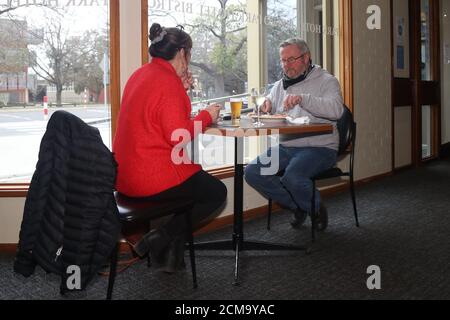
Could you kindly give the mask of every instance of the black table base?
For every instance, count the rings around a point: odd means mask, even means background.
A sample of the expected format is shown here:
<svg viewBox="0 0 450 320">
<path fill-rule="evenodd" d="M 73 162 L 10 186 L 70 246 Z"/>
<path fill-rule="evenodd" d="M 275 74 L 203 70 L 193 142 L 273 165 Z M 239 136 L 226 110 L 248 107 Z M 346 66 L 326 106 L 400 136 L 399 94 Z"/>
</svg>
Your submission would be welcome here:
<svg viewBox="0 0 450 320">
<path fill-rule="evenodd" d="M 244 241 L 232 240 L 218 240 L 216 241 L 212 241 L 197 243 L 195 243 L 195 250 L 209 250 L 213 251 L 217 250 L 219 251 L 226 250 L 235 251 L 235 265 L 234 280 L 233 285 L 239 285 L 239 256 L 240 252 L 247 251 L 305 251 L 308 256 L 311 252 L 311 248 L 286 244 L 257 241 L 248 240 Z"/>
<path fill-rule="evenodd" d="M 235 251 L 235 268 L 233 285 L 239 285 L 239 254 L 243 251 L 304 251 L 308 254 L 310 254 L 312 250 L 308 247 L 258 241 L 244 240 L 243 223 L 243 181 L 244 177 L 243 154 L 243 137 L 235 137 L 235 167 L 234 190 L 234 221 L 233 225 L 234 229 L 232 239 L 228 240 L 221 240 L 198 243 L 195 243 L 195 250 L 216 250 L 220 251 L 225 250 Z"/>
</svg>

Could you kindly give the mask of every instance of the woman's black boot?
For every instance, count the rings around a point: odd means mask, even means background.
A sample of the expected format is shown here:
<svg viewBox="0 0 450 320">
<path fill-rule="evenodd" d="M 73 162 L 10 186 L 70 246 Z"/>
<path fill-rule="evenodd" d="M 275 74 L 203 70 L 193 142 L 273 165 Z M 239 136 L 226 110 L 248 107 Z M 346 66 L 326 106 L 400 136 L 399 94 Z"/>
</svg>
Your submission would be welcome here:
<svg viewBox="0 0 450 320">
<path fill-rule="evenodd" d="M 170 244 L 167 249 L 166 257 L 167 257 L 163 271 L 167 273 L 172 274 L 178 271 L 184 270 L 186 267 L 184 259 L 185 243 L 186 243 L 185 238 L 180 236 L 174 239 Z"/>
</svg>

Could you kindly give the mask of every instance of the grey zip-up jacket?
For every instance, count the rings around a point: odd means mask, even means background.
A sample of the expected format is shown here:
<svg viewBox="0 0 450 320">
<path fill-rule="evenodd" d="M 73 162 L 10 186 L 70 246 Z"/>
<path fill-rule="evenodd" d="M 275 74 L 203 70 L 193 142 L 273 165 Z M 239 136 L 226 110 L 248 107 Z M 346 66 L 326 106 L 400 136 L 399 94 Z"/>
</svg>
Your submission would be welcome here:
<svg viewBox="0 0 450 320">
<path fill-rule="evenodd" d="M 312 137 L 301 137 L 294 135 L 284 135 L 280 136 L 280 143 L 286 147 L 323 147 L 332 149 L 337 151 L 339 147 L 339 137 L 336 126 L 336 122 L 341 116 L 343 112 L 343 99 L 340 86 L 338 80 L 332 75 L 320 67 L 316 65 L 305 80 L 290 87 L 284 91 L 282 80 L 276 82 L 269 95 L 268 98 L 272 103 L 272 114 L 276 114 L 285 113 L 283 105 L 283 101 L 287 95 L 298 95 L 302 97 L 302 101 L 301 106 L 297 106 L 288 113 L 293 119 L 308 116 L 312 123 L 330 123 L 334 125 L 334 130 L 333 134 L 310 136 Z"/>
</svg>

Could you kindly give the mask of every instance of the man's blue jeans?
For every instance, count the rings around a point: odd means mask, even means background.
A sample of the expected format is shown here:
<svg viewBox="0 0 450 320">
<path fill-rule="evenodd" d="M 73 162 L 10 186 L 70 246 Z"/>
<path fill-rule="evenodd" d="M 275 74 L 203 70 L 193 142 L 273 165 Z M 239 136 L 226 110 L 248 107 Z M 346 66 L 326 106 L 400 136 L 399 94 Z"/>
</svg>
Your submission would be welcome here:
<svg viewBox="0 0 450 320">
<path fill-rule="evenodd" d="M 315 148 L 311 147 L 299 148 L 289 148 L 279 145 L 268 150 L 267 154 L 262 155 L 248 165 L 245 171 L 245 178 L 248 184 L 256 190 L 266 198 L 271 199 L 284 207 L 295 211 L 298 207 L 311 214 L 312 184 L 311 177 L 334 166 L 337 160 L 337 151 L 326 148 Z M 265 175 L 264 170 L 277 165 L 278 160 L 278 172 L 284 171 L 283 176 L 273 175 Z M 315 207 L 318 211 L 320 207 L 320 194 L 316 188 L 316 202 Z M 264 164 L 268 161 L 260 161 L 268 158 L 272 160 L 270 164 Z M 276 156 L 279 151 L 279 157 Z"/>
</svg>

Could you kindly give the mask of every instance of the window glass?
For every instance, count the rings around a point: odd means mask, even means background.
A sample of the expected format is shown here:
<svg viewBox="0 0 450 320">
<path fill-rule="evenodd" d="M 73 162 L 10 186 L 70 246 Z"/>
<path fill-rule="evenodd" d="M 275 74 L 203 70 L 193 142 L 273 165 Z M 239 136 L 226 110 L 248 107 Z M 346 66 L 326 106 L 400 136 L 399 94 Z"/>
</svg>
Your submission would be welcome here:
<svg viewBox="0 0 450 320">
<path fill-rule="evenodd" d="M 289 0 L 285 1 L 277 0 L 267 0 L 267 16 L 266 23 L 267 41 L 268 79 L 268 83 L 272 84 L 279 80 L 282 76 L 282 71 L 280 63 L 279 48 L 280 43 L 284 40 L 298 36 L 297 25 L 297 0 Z"/>
<path fill-rule="evenodd" d="M 190 68 L 194 78 L 194 88 L 189 91 L 194 113 L 203 108 L 209 103 L 214 102 L 222 103 L 226 111 L 230 113 L 230 97 L 247 94 L 247 25 L 249 21 L 246 1 L 238 0 L 207 0 L 193 0 L 182 2 L 148 0 L 148 24 L 150 28 L 153 23 L 158 23 L 166 27 L 174 27 L 181 24 L 191 36 L 193 41 L 193 48 Z M 234 164 L 234 138 L 211 136 L 201 136 L 198 148 L 200 153 L 196 160 L 202 164 L 204 169 L 212 169 Z M 243 98 L 244 109 L 248 104 L 247 99 Z"/>
<path fill-rule="evenodd" d="M 338 51 L 338 23 L 337 18 L 338 0 L 269 0 L 265 1 L 249 0 L 193 0 L 181 2 L 148 0 L 149 26 L 156 21 L 165 26 L 174 26 L 181 24 L 192 37 L 194 44 L 191 66 L 195 80 L 195 87 L 190 93 L 194 112 L 215 99 L 223 103 L 227 111 L 230 111 L 229 97 L 249 93 L 249 82 L 253 87 L 262 84 L 272 84 L 281 78 L 282 74 L 279 58 L 279 45 L 282 40 L 298 36 L 304 38 L 310 46 L 314 63 L 321 65 L 333 74 L 337 74 Z M 200 137 L 200 156 L 198 160 L 206 170 L 234 164 L 234 142 L 232 138 L 207 137 Z M 258 138 L 247 139 L 244 157 L 246 161 L 253 159 L 261 152 L 265 143 Z M 253 108 L 253 103 L 244 96 L 244 107 Z M 258 49 L 253 47 L 258 42 Z M 255 64 L 256 59 L 261 62 Z M 261 53 L 261 57 L 255 56 Z M 256 39 L 266 39 L 261 41 Z"/>
<path fill-rule="evenodd" d="M 429 0 L 421 0 L 421 76 L 422 80 L 427 81 L 432 81 L 431 66 L 431 45 L 430 22 L 430 5 Z"/>
<path fill-rule="evenodd" d="M 422 107 L 422 159 L 430 158 L 432 155 L 432 110 L 431 106 L 427 105 L 423 106 Z"/>
<path fill-rule="evenodd" d="M 202 99 L 214 99 L 245 92 L 247 79 L 247 48 L 246 44 L 247 34 L 246 1 L 230 0 L 226 1 L 220 0 L 192 0 L 173 6 L 170 1 L 150 1 L 148 2 L 149 10 L 149 26 L 156 22 L 164 26 L 171 27 L 181 24 L 193 39 L 193 46 L 191 68 L 195 78 L 195 89 L 190 92 L 194 102 Z"/>
<path fill-rule="evenodd" d="M 299 37 L 307 42 L 311 52 L 313 63 L 321 66 L 331 73 L 337 75 L 338 53 L 339 49 L 336 44 L 338 39 L 338 24 L 335 13 L 338 9 L 338 0 L 267 0 L 267 12 L 268 18 L 266 39 L 268 56 L 267 58 L 268 72 L 268 82 L 271 84 L 279 80 L 283 74 L 279 60 L 279 46 L 282 41 L 295 37 Z"/>
<path fill-rule="evenodd" d="M 46 128 L 47 122 L 54 111 L 63 110 L 73 113 L 89 124 L 99 128 L 104 142 L 109 148 L 111 144 L 109 90 L 109 26 L 108 1 L 75 2 L 41 1 L 9 1 L 0 5 L 0 183 L 16 183 L 29 182 L 35 169 L 41 140 Z"/>
</svg>

